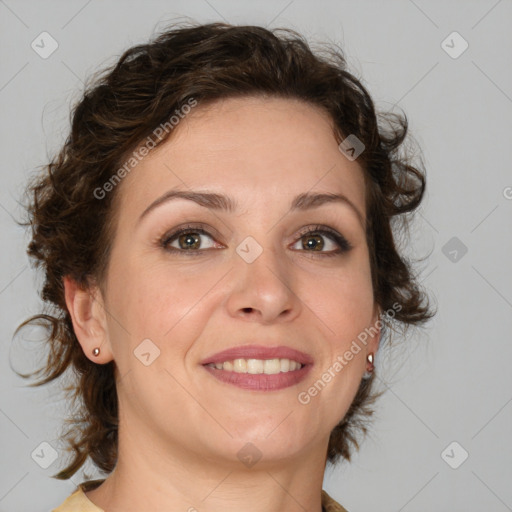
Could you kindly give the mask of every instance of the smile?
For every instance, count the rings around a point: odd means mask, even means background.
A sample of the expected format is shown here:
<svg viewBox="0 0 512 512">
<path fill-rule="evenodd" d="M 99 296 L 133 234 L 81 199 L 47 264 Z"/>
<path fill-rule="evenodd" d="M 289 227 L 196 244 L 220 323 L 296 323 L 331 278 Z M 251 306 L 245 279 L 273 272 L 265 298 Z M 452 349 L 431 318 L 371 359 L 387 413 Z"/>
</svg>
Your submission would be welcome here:
<svg viewBox="0 0 512 512">
<path fill-rule="evenodd" d="M 296 385 L 302 381 L 309 372 L 313 365 L 311 364 L 302 364 L 290 359 L 273 359 L 269 360 L 249 359 L 236 359 L 232 361 L 226 361 L 222 363 L 210 363 L 203 366 L 213 377 L 222 382 L 229 385 L 233 385 L 246 390 L 263 391 L 275 391 Z"/>
</svg>

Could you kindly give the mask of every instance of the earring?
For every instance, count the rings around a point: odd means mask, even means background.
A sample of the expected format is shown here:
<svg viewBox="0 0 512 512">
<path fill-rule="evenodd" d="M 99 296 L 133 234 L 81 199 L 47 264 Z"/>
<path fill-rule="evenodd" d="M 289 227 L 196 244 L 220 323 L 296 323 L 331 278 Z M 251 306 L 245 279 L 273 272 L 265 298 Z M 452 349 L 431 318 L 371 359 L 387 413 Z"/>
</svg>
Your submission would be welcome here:
<svg viewBox="0 0 512 512">
<path fill-rule="evenodd" d="M 92 352 L 94 356 L 98 356 L 100 352 L 100 348 L 96 347 L 97 348 L 94 348 L 93 352 Z"/>
<path fill-rule="evenodd" d="M 369 366 L 363 376 L 363 378 L 367 379 L 370 378 L 374 370 L 374 357 L 373 353 L 371 353 L 367 355 L 367 361 L 369 365 Z"/>
</svg>

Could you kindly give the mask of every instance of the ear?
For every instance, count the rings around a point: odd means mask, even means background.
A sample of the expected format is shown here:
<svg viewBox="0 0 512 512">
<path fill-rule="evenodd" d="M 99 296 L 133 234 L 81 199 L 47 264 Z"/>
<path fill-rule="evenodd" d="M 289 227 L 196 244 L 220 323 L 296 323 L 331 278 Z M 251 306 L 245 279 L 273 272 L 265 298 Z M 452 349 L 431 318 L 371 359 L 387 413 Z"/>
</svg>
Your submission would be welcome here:
<svg viewBox="0 0 512 512">
<path fill-rule="evenodd" d="M 92 361 L 99 364 L 105 364 L 113 360 L 113 356 L 108 335 L 107 317 L 103 299 L 101 292 L 97 286 L 84 289 L 78 283 L 68 276 L 64 276 L 63 280 L 65 295 L 65 299 L 68 311 L 71 317 L 75 334 L 86 356 Z M 93 350 L 100 347 L 100 352 L 98 356 L 93 356 Z"/>
</svg>

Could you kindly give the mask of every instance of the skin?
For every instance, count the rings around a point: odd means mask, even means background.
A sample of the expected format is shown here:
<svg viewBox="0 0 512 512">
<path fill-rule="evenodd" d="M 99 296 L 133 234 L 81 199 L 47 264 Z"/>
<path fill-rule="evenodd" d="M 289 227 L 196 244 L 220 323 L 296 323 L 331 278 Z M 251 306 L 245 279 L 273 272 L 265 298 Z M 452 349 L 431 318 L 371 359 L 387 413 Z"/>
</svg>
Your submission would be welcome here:
<svg viewBox="0 0 512 512">
<path fill-rule="evenodd" d="M 379 311 L 374 302 L 364 224 L 366 210 L 363 172 L 357 161 L 349 161 L 338 149 L 329 116 L 315 107 L 296 100 L 246 97 L 195 107 L 174 130 L 171 138 L 144 158 L 120 184 L 119 215 L 103 294 L 95 287 L 81 291 L 71 279 L 65 278 L 66 301 L 78 339 L 87 357 L 99 365 L 115 360 L 120 416 L 118 465 L 103 484 L 86 495 L 94 504 L 108 512 L 149 510 L 218 511 L 321 511 L 321 493 L 329 434 L 350 407 L 366 367 L 366 355 L 378 351 L 379 335 L 370 338 L 359 353 L 305 406 L 298 401 L 298 394 L 308 389 L 349 347 L 358 334 L 376 323 Z M 221 350 L 251 343 L 273 346 L 287 345 L 312 355 L 315 364 L 304 382 L 284 389 L 271 391 L 246 390 L 218 381 L 202 367 L 201 360 Z M 215 211 L 184 199 L 165 202 L 137 221 L 144 210 L 165 192 L 173 188 L 223 193 L 238 201 L 239 209 L 234 212 Z M 189 222 L 203 223 L 211 236 L 201 235 L 202 254 L 172 253 L 160 246 L 158 240 L 174 228 Z M 325 234 L 320 253 L 303 247 L 301 229 L 319 224 L 330 227 L 347 238 L 353 249 L 330 257 L 324 255 L 339 247 Z M 305 211 L 289 212 L 292 199 L 304 191 L 344 194 L 361 214 L 363 223 L 347 203 L 330 203 Z M 235 249 L 249 235 L 264 249 L 261 255 L 249 265 Z M 134 350 L 147 338 L 160 350 L 160 355 L 147 367 L 134 354 Z M 249 469 L 236 455 L 250 441 L 263 457 Z M 92 356 L 93 348 L 102 347 L 99 357 Z M 172 247 L 181 247 L 175 238 Z"/>
</svg>

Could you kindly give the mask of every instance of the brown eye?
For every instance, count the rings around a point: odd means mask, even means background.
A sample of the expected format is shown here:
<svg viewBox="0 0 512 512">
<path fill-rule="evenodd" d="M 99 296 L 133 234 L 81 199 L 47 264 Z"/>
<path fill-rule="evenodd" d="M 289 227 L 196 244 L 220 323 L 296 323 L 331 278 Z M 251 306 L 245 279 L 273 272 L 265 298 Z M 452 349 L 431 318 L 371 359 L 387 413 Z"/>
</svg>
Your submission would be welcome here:
<svg viewBox="0 0 512 512">
<path fill-rule="evenodd" d="M 318 226 L 314 228 L 309 228 L 300 234 L 300 238 L 295 245 L 301 242 L 301 248 L 294 248 L 297 249 L 312 253 L 317 253 L 322 256 L 335 256 L 349 251 L 352 247 L 350 243 L 340 234 L 329 228 L 321 226 Z"/>
<path fill-rule="evenodd" d="M 201 235 L 197 233 L 186 233 L 184 234 L 180 234 L 177 239 L 178 244 L 179 248 L 187 250 L 187 249 L 191 249 L 196 250 L 200 248 L 201 242 Z"/>
<path fill-rule="evenodd" d="M 215 246 L 213 238 L 210 234 L 203 230 L 195 228 L 195 229 L 185 228 L 164 237 L 161 243 L 165 249 L 173 252 L 176 251 L 181 252 L 194 251 L 198 251 L 206 249 L 210 249 Z"/>
<path fill-rule="evenodd" d="M 325 244 L 322 235 L 314 234 L 306 235 L 301 238 L 302 242 L 303 249 L 311 249 L 314 251 L 322 251 Z"/>
</svg>

